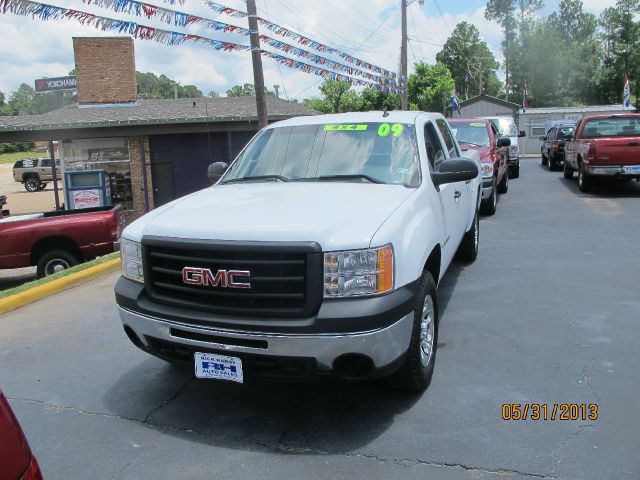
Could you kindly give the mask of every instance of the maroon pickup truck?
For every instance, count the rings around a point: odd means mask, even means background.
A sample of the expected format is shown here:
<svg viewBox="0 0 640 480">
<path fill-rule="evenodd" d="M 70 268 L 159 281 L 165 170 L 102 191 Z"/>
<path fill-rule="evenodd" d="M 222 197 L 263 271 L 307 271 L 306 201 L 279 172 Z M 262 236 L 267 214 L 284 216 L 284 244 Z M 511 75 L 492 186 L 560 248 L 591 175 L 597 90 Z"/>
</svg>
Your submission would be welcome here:
<svg viewBox="0 0 640 480">
<path fill-rule="evenodd" d="M 8 216 L 0 219 L 0 269 L 6 269 L 37 266 L 37 274 L 39 278 L 52 274 L 82 262 L 114 251 L 125 223 L 122 207 L 119 205 L 114 207 L 99 207 L 87 209 Z"/>
<path fill-rule="evenodd" d="M 572 178 L 574 171 L 578 171 L 578 182 L 581 192 L 588 192 L 591 188 L 594 179 L 600 177 L 613 177 L 630 180 L 635 179 L 640 181 L 640 114 L 618 114 L 616 115 L 589 115 L 584 117 L 578 122 L 571 140 L 565 143 L 565 154 L 564 177 L 568 179 Z"/>
</svg>

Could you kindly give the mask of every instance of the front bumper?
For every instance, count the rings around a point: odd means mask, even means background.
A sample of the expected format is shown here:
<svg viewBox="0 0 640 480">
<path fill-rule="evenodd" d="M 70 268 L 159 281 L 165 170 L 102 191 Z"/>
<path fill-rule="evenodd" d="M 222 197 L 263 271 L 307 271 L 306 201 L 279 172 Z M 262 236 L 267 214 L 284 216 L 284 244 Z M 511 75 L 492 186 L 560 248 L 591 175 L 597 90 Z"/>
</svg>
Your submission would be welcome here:
<svg viewBox="0 0 640 480">
<path fill-rule="evenodd" d="M 640 165 L 627 165 L 623 166 L 619 165 L 615 166 L 596 166 L 590 165 L 587 167 L 590 175 L 609 176 L 618 176 L 625 177 L 640 178 Z"/>
<path fill-rule="evenodd" d="M 407 351 L 413 326 L 413 305 L 417 286 L 415 282 L 386 295 L 368 298 L 324 301 L 319 311 L 314 317 L 306 319 L 249 318 L 236 316 L 232 318 L 210 313 L 190 311 L 153 303 L 153 310 L 145 294 L 143 285 L 121 277 L 116 286 L 116 296 L 119 314 L 126 332 L 132 342 L 144 351 L 170 361 L 193 365 L 193 352 L 209 352 L 240 357 L 246 367 L 247 378 L 260 377 L 296 378 L 332 374 L 347 378 L 368 379 L 388 375 L 399 366 Z M 345 374 L 342 366 L 352 360 L 369 366 L 356 375 Z M 263 368 L 268 363 L 274 368 Z"/>
<path fill-rule="evenodd" d="M 494 187 L 494 178 L 492 177 L 490 178 L 483 178 L 482 189 L 482 200 L 485 200 L 490 197 Z"/>
</svg>

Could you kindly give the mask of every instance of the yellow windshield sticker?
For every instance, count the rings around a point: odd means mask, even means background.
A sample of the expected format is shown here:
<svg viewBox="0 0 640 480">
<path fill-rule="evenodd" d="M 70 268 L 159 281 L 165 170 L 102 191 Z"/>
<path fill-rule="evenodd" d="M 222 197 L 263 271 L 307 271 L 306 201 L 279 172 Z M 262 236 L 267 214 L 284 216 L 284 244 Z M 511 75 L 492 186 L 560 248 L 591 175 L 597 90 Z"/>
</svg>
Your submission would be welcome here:
<svg viewBox="0 0 640 480">
<path fill-rule="evenodd" d="M 398 137 L 403 133 L 404 129 L 404 125 L 400 124 L 395 124 L 391 125 L 387 123 L 381 123 L 378 129 L 378 136 L 385 137 L 392 133 L 394 137 Z"/>
<path fill-rule="evenodd" d="M 483 123 L 470 123 L 469 126 L 476 127 L 484 127 L 487 126 Z"/>
<path fill-rule="evenodd" d="M 369 128 L 367 124 L 329 124 L 324 126 L 324 131 L 365 131 Z"/>
</svg>

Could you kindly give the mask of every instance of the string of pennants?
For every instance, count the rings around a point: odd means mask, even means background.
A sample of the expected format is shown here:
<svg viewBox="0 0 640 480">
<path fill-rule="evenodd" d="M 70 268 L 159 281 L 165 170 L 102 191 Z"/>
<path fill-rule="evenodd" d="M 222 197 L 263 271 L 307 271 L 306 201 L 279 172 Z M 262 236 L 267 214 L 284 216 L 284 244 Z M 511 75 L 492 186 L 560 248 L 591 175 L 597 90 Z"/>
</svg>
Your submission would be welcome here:
<svg viewBox="0 0 640 480">
<path fill-rule="evenodd" d="M 168 24 L 183 27 L 193 24 L 203 24 L 207 27 L 217 31 L 240 33 L 245 36 L 251 35 L 249 29 L 193 15 L 160 7 L 136 0 L 82 0 L 86 3 L 113 10 L 118 13 L 122 13 L 150 19 L 154 18 Z M 315 64 L 322 65 L 354 76 L 358 76 L 392 89 L 401 87 L 393 76 L 387 75 L 378 75 L 367 72 L 354 67 L 347 66 L 324 57 L 264 35 L 260 35 L 260 41 L 272 47 L 295 56 L 311 60 Z"/>
<path fill-rule="evenodd" d="M 53 20 L 66 20 L 75 21 L 83 25 L 88 25 L 104 31 L 116 31 L 123 34 L 127 34 L 137 39 L 153 41 L 167 45 L 177 45 L 188 42 L 207 44 L 219 51 L 231 52 L 238 51 L 249 51 L 251 47 L 192 34 L 188 34 L 146 26 L 135 22 L 119 20 L 96 15 L 81 11 L 28 0 L 0 0 L 0 12 L 28 16 L 46 21 Z M 400 89 L 382 82 L 372 81 L 341 74 L 296 60 L 285 56 L 262 50 L 261 54 L 291 68 L 318 75 L 322 77 L 345 82 L 360 86 L 364 86 L 388 93 L 401 93 Z M 357 74 L 357 69 L 311 54 L 313 60 L 330 68 L 343 71 L 350 74 Z M 279 41 L 265 37 L 264 42 L 268 44 Z M 292 49 L 303 50 L 287 45 L 289 52 L 296 54 Z M 368 72 L 358 71 L 363 75 Z M 368 73 L 372 77 L 381 78 Z M 144 11 L 141 4 L 140 8 Z"/>
<path fill-rule="evenodd" d="M 309 47 L 317 51 L 338 55 L 347 62 L 382 75 L 387 78 L 395 79 L 400 83 L 399 75 L 391 71 L 357 58 L 309 38 L 303 35 L 259 17 L 257 19 L 259 23 L 278 35 L 293 39 L 301 45 Z M 204 3 L 217 13 L 233 17 L 247 17 L 248 13 L 221 5 L 210 0 L 205 0 Z M 173 5 L 177 0 L 163 0 Z"/>
</svg>

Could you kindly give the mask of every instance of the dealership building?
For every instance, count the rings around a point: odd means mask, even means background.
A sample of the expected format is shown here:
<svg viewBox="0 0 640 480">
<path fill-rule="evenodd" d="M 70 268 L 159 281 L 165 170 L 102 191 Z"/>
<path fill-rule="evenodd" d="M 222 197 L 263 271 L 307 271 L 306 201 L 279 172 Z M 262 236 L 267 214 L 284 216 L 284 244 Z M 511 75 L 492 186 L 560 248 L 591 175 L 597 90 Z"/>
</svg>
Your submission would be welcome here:
<svg viewBox="0 0 640 480">
<path fill-rule="evenodd" d="M 194 99 L 139 99 L 136 90 L 134 50 L 133 41 L 130 37 L 73 38 L 75 59 L 78 103 L 39 115 L 0 117 L 0 143 L 23 141 L 57 141 L 62 173 L 83 170 L 103 170 L 110 176 L 112 201 L 123 205 L 129 221 L 164 203 L 207 186 L 207 166 L 216 161 L 230 162 L 258 130 L 256 102 L 254 97 L 200 98 Z M 312 115 L 318 113 L 301 104 L 267 96 L 268 121 L 272 122 L 300 115 Z"/>
</svg>

